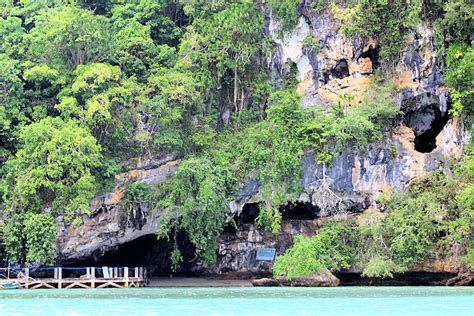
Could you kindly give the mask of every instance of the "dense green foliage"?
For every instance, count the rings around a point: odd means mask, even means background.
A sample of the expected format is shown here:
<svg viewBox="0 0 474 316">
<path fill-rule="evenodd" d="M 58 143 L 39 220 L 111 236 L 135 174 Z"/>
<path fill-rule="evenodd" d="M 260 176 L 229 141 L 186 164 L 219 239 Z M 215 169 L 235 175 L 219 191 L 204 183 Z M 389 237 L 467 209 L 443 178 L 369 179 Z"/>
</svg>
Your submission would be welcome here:
<svg viewBox="0 0 474 316">
<path fill-rule="evenodd" d="M 18 138 L 21 143 L 21 146 L 14 157 L 7 162 L 6 167 L 7 172 L 5 180 L 8 184 L 7 196 L 12 210 L 41 210 L 45 205 L 50 205 L 56 211 L 66 212 L 83 211 L 88 209 L 89 201 L 94 195 L 97 189 L 96 181 L 91 171 L 100 165 L 101 153 L 95 139 L 86 128 L 79 127 L 76 121 L 72 120 L 65 122 L 60 118 L 48 117 L 40 121 L 24 127 L 20 132 Z"/>
<path fill-rule="evenodd" d="M 30 263 L 52 263 L 55 220 L 60 218 L 68 224 L 79 225 L 89 210 L 90 199 L 109 188 L 116 173 L 135 167 L 135 161 L 172 155 L 182 159 L 174 178 L 156 188 L 140 183 L 127 183 L 120 207 L 127 216 L 145 203 L 164 213 L 157 233 L 160 238 L 173 238 L 179 231 L 185 231 L 200 257 L 210 262 L 215 258 L 216 239 L 228 220 L 229 202 L 250 178 L 258 181 L 263 202 L 256 223 L 275 232 L 280 229 L 281 205 L 295 201 L 301 191 L 301 157 L 312 157 L 326 168 L 346 146 L 362 152 L 371 142 L 381 141 L 401 115 L 395 106 L 394 88 L 377 80 L 357 107 L 351 106 L 351 95 L 342 95 L 339 102 L 327 107 L 302 109 L 300 98 L 295 91 L 297 66 L 293 64 L 280 83 L 272 80 L 275 74 L 268 66 L 275 48 L 265 29 L 265 14 L 270 13 L 277 25 L 280 38 L 294 28 L 309 2 L 294 0 L 245 1 L 203 0 L 133 0 L 129 1 L 89 0 L 20 1 L 0 0 L 0 186 L 0 218 L 4 229 L 1 238 L 10 259 Z M 454 100 L 453 114 L 468 113 L 472 98 L 472 4 L 467 0 L 452 0 L 430 5 L 425 1 L 342 1 L 320 0 L 311 2 L 313 11 L 324 10 L 344 22 L 340 30 L 348 35 L 378 39 L 382 61 L 389 68 L 403 47 L 406 37 L 422 18 L 435 24 L 446 55 L 446 83 Z M 359 259 L 369 274 L 376 275 L 380 266 L 389 267 L 382 276 L 418 261 L 433 248 L 432 236 L 441 229 L 449 231 L 455 242 L 465 242 L 467 212 L 455 212 L 435 228 L 428 225 L 436 214 L 427 215 L 421 210 L 435 203 L 429 196 L 417 195 L 406 199 L 394 198 L 388 205 L 381 226 L 369 225 L 363 234 L 367 238 L 337 242 L 334 233 L 350 234 L 354 229 L 328 226 L 314 242 L 312 253 L 325 255 L 307 267 L 295 267 L 294 275 L 308 270 L 345 268 L 350 262 L 346 252 L 351 245 L 358 244 L 367 256 Z M 330 189 L 331 179 L 325 175 L 314 194 L 324 214 L 337 213 L 341 207 Z M 464 211 L 471 202 L 472 187 L 466 185 L 454 199 Z M 318 51 L 319 39 L 310 35 L 302 44 L 314 52 Z M 176 244 L 172 255 L 173 269 L 178 269 L 183 257 Z M 399 230 L 404 224 L 417 227 L 410 231 L 410 247 Z M 374 248 L 381 228 L 387 247 Z M 355 251 L 349 258 L 357 258 L 362 255 Z"/>
<path fill-rule="evenodd" d="M 449 1 L 441 1 L 438 5 L 443 12 L 444 13 L 435 20 L 436 29 L 436 35 L 439 42 L 443 45 L 456 42 L 463 42 L 471 45 L 474 38 L 474 15 L 472 2 L 468 0 L 451 0 Z"/>
<path fill-rule="evenodd" d="M 215 161 L 202 157 L 190 157 L 181 164 L 172 180 L 166 183 L 160 192 L 158 206 L 166 211 L 159 224 L 158 237 L 168 237 L 173 229 L 177 230 L 181 229 L 187 232 L 191 241 L 196 248 L 196 253 L 208 262 L 214 260 L 217 245 L 216 238 L 222 230 L 225 223 L 226 211 L 228 207 L 228 197 L 231 193 L 233 181 L 230 164 L 226 163 L 227 157 L 217 157 Z"/>
<path fill-rule="evenodd" d="M 48 213 L 28 213 L 26 214 L 16 214 L 3 228 L 5 246 L 10 260 L 29 263 L 53 264 L 54 249 L 52 245 L 56 237 L 56 223 L 52 215 Z"/>
<path fill-rule="evenodd" d="M 151 192 L 150 187 L 147 183 L 138 182 L 134 182 L 126 185 L 126 190 L 125 188 L 124 196 L 120 202 L 123 215 L 126 217 L 135 209 L 139 208 L 142 203 L 149 201 Z"/>
<path fill-rule="evenodd" d="M 395 62 L 403 47 L 405 39 L 411 28 L 414 28 L 419 21 L 419 17 L 422 8 L 421 1 L 414 1 L 396 0 L 392 1 L 370 0 L 365 1 L 348 1 L 344 5 L 332 3 L 332 10 L 335 16 L 342 21 L 341 31 L 348 36 L 358 35 L 367 38 L 374 38 L 378 40 L 380 47 L 380 56 L 386 61 L 391 62 Z"/>
<path fill-rule="evenodd" d="M 458 260 L 458 264 L 472 270 L 474 264 L 472 253 L 473 240 L 471 232 L 474 222 L 473 176 L 474 172 L 473 145 L 468 145 L 462 162 L 454 169 L 454 178 L 448 178 L 440 172 L 433 173 L 429 178 L 413 183 L 407 192 L 383 196 L 379 202 L 379 210 L 370 210 L 363 213 L 358 219 L 357 223 L 333 223 L 329 226 L 324 226 L 317 235 L 307 238 L 299 236 L 295 240 L 294 246 L 276 260 L 274 271 L 275 275 L 284 275 L 289 278 L 317 273 L 323 270 L 337 271 L 351 266 L 361 269 L 366 277 L 393 277 L 394 273 L 403 272 L 433 254 L 445 254 L 458 246 L 465 250 L 461 253 L 449 253 L 452 257 Z"/>
<path fill-rule="evenodd" d="M 445 79 L 450 91 L 453 101 L 452 113 L 456 115 L 460 114 L 466 106 L 466 111 L 468 116 L 472 114 L 472 105 L 474 101 L 474 48 L 464 43 L 454 43 L 449 46 L 446 53 L 447 70 Z"/>
<path fill-rule="evenodd" d="M 321 228 L 318 234 L 308 238 L 298 235 L 294 238 L 294 246 L 286 251 L 284 255 L 278 256 L 274 266 L 273 271 L 276 276 L 284 275 L 288 280 L 296 277 L 318 273 L 324 270 L 333 270 L 348 269 L 350 266 L 350 261 L 353 250 L 349 246 L 354 236 L 352 226 L 333 222 L 329 222 Z"/>
<path fill-rule="evenodd" d="M 445 79 L 453 101 L 453 105 L 451 111 L 452 115 L 459 115 L 464 111 L 468 118 L 472 116 L 472 106 L 474 95 L 474 83 L 473 79 L 474 59 L 473 43 L 474 39 L 474 4 L 468 0 L 451 0 L 444 3 L 442 7 L 444 15 L 435 21 L 436 31 L 436 39 L 441 51 L 445 51 L 446 57 L 445 71 L 446 75 Z"/>
</svg>

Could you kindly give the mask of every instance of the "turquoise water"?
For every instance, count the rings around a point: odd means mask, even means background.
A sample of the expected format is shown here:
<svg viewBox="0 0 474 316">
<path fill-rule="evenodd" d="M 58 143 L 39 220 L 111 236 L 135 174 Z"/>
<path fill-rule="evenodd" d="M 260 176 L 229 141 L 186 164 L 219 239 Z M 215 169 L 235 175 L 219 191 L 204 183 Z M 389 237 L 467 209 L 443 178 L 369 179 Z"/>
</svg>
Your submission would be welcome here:
<svg viewBox="0 0 474 316">
<path fill-rule="evenodd" d="M 0 315 L 178 315 L 474 315 L 474 288 L 422 287 L 341 287 L 337 288 L 166 288 L 63 290 L 10 290 L 0 291 Z"/>
</svg>

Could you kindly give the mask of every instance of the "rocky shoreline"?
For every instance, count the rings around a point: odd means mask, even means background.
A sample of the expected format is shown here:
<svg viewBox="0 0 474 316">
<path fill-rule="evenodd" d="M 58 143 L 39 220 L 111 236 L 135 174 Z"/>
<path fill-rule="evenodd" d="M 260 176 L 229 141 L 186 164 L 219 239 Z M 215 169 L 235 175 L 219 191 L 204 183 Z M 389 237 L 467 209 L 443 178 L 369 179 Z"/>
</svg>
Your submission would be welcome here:
<svg viewBox="0 0 474 316">
<path fill-rule="evenodd" d="M 392 279 L 363 278 L 356 274 L 351 275 L 338 273 L 334 275 L 326 273 L 296 278 L 292 280 L 287 280 L 284 278 L 275 278 L 269 275 L 261 277 L 237 275 L 193 276 L 168 276 L 154 277 L 149 279 L 148 287 L 253 287 L 329 287 L 376 286 L 474 286 L 474 273 L 465 272 L 454 276 L 450 274 L 435 273 L 416 276 L 412 274 L 396 276 Z"/>
</svg>

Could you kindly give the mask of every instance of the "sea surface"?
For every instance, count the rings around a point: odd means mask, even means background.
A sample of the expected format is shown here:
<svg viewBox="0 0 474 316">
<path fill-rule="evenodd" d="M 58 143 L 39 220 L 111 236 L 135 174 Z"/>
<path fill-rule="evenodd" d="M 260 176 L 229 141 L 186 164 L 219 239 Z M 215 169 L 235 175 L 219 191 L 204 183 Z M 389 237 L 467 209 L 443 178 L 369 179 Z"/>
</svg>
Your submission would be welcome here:
<svg viewBox="0 0 474 316">
<path fill-rule="evenodd" d="M 474 315 L 474 288 L 464 287 L 349 287 L 327 288 L 283 288 L 149 288 L 125 289 L 8 290 L 0 291 L 0 315 L 142 315 Z"/>
</svg>

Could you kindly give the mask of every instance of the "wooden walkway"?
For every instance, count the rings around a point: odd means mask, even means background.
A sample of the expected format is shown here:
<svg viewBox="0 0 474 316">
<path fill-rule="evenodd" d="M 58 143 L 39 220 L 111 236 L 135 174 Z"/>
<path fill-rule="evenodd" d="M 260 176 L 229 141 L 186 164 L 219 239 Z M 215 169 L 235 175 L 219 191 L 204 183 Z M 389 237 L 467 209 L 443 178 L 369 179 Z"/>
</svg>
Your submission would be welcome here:
<svg viewBox="0 0 474 316">
<path fill-rule="evenodd" d="M 25 281 L 21 281 L 22 285 L 21 288 L 30 289 L 37 289 L 44 288 L 55 289 L 88 288 L 109 288 L 113 287 L 118 288 L 145 287 L 147 284 L 147 268 L 134 268 L 130 271 L 128 267 L 123 268 L 111 267 L 106 267 L 106 271 L 102 271 L 102 277 L 96 277 L 96 270 L 105 270 L 102 268 L 92 268 L 85 268 L 86 274 L 79 277 L 71 278 L 63 278 L 63 268 L 54 268 L 54 278 L 31 278 L 29 269 L 25 268 Z"/>
</svg>

